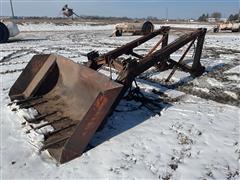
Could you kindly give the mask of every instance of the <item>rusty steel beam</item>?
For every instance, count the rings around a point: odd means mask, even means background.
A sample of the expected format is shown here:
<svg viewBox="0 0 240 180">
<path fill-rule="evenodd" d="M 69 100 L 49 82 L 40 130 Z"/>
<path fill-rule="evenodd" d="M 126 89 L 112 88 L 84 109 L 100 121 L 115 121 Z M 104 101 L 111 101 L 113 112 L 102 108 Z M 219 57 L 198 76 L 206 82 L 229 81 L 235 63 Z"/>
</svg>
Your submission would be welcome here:
<svg viewBox="0 0 240 180">
<path fill-rule="evenodd" d="M 148 56 L 152 54 L 164 40 L 165 37 L 162 37 L 155 45 L 148 53 L 146 56 Z"/>
<path fill-rule="evenodd" d="M 128 55 L 130 54 L 138 56 L 138 55 L 133 52 L 133 49 L 144 43 L 149 40 L 159 35 L 168 33 L 170 29 L 170 27 L 166 26 L 164 27 L 159 28 L 161 29 L 156 30 L 149 34 L 145 36 L 143 36 L 127 44 L 113 50 L 99 57 L 93 58 L 94 59 L 89 58 L 88 67 L 89 67 L 96 70 L 104 64 L 109 64 L 109 61 L 115 59 L 120 56 L 124 54 Z"/>
<path fill-rule="evenodd" d="M 201 42 L 199 44 L 198 42 L 198 47 L 195 54 L 194 61 L 196 61 L 198 62 L 195 62 L 193 68 L 197 69 L 196 70 L 201 66 L 200 61 L 201 51 L 200 53 L 203 43 L 203 38 L 201 38 L 205 36 L 201 35 L 205 32 L 205 29 L 199 29 L 189 34 L 184 35 L 177 39 L 161 49 L 152 54 L 151 56 L 147 57 L 140 61 L 136 69 L 131 71 L 135 77 L 139 75 L 148 69 L 152 66 L 157 62 L 161 61 L 168 57 L 169 57 L 169 55 L 173 53 L 191 41 L 197 38 L 199 43 L 199 38 L 197 37 L 202 37 L 200 38 Z"/>
<path fill-rule="evenodd" d="M 142 59 L 144 57 L 132 51 L 131 53 L 130 51 L 130 55 L 132 55 L 140 59 Z"/>
<path fill-rule="evenodd" d="M 164 35 L 166 36 L 165 41 L 162 42 L 162 48 L 159 50 L 155 51 L 152 55 L 145 57 L 141 59 L 137 62 L 133 63 L 133 65 L 127 64 L 129 65 L 125 66 L 129 68 L 124 68 L 119 74 L 116 80 L 116 82 L 120 83 L 124 85 L 122 89 L 117 98 L 112 106 L 110 111 L 109 114 L 114 110 L 124 95 L 131 86 L 135 78 L 142 73 L 153 66 L 158 63 L 164 63 L 167 61 L 174 65 L 179 67 L 184 70 L 191 73 L 193 75 L 199 75 L 205 71 L 202 68 L 201 64 L 196 64 L 196 69 L 194 69 L 194 71 L 198 71 L 198 73 L 194 72 L 192 68 L 182 64 L 175 61 L 170 58 L 170 55 L 185 45 L 199 37 L 204 37 L 206 33 L 206 29 L 204 28 L 199 28 L 194 31 L 187 34 L 183 35 L 174 41 L 167 45 L 168 41 L 168 33 Z M 197 51 L 201 51 L 202 43 L 199 43 Z M 199 56 L 199 52 L 198 55 L 194 61 L 200 61 Z M 201 41 L 204 38 L 200 38 Z"/>
<path fill-rule="evenodd" d="M 145 36 L 143 36 L 125 45 L 118 48 L 107 53 L 102 57 L 107 58 L 109 58 L 114 59 L 124 54 L 128 54 L 129 52 L 131 55 L 132 50 L 137 47 L 149 40 L 157 36 L 165 33 L 169 31 L 170 29 L 170 27 L 161 27 L 160 29 L 156 30 L 149 34 Z"/>
<path fill-rule="evenodd" d="M 186 55 L 194 43 L 195 42 L 195 38 L 190 44 L 181 57 L 178 62 L 178 63 L 182 63 L 182 62 L 184 59 Z M 177 69 L 175 65 L 173 68 L 173 69 L 165 81 L 165 82 L 169 82 L 169 81 Z"/>
<path fill-rule="evenodd" d="M 160 50 L 155 51 L 152 55 L 145 57 L 134 66 L 134 68 L 125 69 L 118 77 L 117 80 L 119 82 L 124 82 L 127 78 L 126 82 L 136 77 L 151 67 L 155 64 L 160 62 L 164 62 L 168 59 L 170 55 L 188 43 L 192 41 L 197 38 L 206 36 L 205 35 L 206 29 L 198 29 L 193 32 L 184 35 L 180 37 L 174 41 L 160 49 Z M 198 61 L 193 63 L 195 65 L 194 67 L 194 71 L 200 71 L 198 72 L 194 72 L 189 70 L 189 72 L 193 75 L 197 75 L 202 73 L 202 67 L 200 63 L 200 55 L 198 51 L 201 51 L 202 43 L 202 38 L 200 38 L 201 42 L 198 46 L 199 48 L 196 50 L 194 61 Z M 175 65 L 184 66 L 179 63 L 169 60 L 171 62 L 175 63 Z"/>
<path fill-rule="evenodd" d="M 205 38 L 205 35 L 207 31 L 207 29 L 203 29 L 202 33 L 197 37 L 197 44 L 194 57 L 192 68 L 193 72 L 191 73 L 195 76 L 198 76 L 202 74 L 204 72 L 205 68 L 201 65 L 200 61 L 202 53 L 203 46 Z"/>
<path fill-rule="evenodd" d="M 185 64 L 180 63 L 173 60 L 174 59 L 168 58 L 170 59 L 166 60 L 172 64 L 174 65 L 172 66 L 178 67 L 184 71 L 191 73 L 192 71 L 191 67 Z"/>
</svg>

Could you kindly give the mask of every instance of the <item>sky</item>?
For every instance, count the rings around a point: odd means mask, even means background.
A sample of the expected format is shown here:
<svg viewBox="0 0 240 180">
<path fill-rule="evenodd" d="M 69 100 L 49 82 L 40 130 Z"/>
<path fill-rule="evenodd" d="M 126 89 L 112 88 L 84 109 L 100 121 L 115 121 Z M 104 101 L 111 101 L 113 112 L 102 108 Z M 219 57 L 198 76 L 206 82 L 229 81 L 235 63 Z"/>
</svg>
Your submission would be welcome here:
<svg viewBox="0 0 240 180">
<path fill-rule="evenodd" d="M 221 12 L 223 17 L 229 17 L 230 14 L 234 13 L 238 13 L 240 8 L 240 0 L 12 0 L 14 8 L 15 16 L 42 16 L 57 17 L 61 15 L 60 11 L 63 6 L 67 4 L 79 15 L 87 15 L 110 16 L 121 17 L 126 16 L 134 18 L 139 18 L 151 16 L 162 18 L 174 19 L 183 18 L 197 18 L 204 13 Z M 11 16 L 11 11 L 10 4 L 9 0 L 0 0 L 0 16 Z"/>
</svg>

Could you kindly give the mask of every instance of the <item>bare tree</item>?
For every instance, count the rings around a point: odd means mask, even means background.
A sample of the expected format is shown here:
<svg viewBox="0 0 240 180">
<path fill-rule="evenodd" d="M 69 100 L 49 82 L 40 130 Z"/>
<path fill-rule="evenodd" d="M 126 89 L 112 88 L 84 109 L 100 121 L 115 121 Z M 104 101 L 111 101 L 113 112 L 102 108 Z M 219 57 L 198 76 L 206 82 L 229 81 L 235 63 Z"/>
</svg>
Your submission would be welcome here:
<svg viewBox="0 0 240 180">
<path fill-rule="evenodd" d="M 211 17 L 217 19 L 218 21 L 221 17 L 221 13 L 219 12 L 213 12 L 211 15 Z"/>
<path fill-rule="evenodd" d="M 206 20 L 210 17 L 209 16 L 208 14 L 204 15 L 206 14 L 202 14 L 198 19 L 198 21 L 208 21 Z"/>
</svg>

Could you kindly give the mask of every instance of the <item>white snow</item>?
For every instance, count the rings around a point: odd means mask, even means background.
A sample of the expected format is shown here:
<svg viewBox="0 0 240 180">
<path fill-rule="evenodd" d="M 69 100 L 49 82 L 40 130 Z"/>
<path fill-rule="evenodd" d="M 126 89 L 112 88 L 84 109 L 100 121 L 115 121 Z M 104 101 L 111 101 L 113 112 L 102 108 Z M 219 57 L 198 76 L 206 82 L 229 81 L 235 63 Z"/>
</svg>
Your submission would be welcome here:
<svg viewBox="0 0 240 180">
<path fill-rule="evenodd" d="M 229 70 L 224 72 L 225 75 L 226 73 L 226 78 L 233 81 L 235 81 L 239 84 L 236 86 L 240 87 L 239 83 L 240 81 L 240 66 L 235 66 L 237 67 L 234 67 L 230 69 Z"/>
<path fill-rule="evenodd" d="M 240 65 L 238 66 L 237 66 L 233 68 L 231 68 L 230 70 L 223 72 L 227 74 L 232 73 L 240 74 Z"/>
<path fill-rule="evenodd" d="M 72 59 L 77 62 L 86 62 L 86 53 L 92 50 L 98 50 L 103 54 L 138 37 L 128 37 L 112 38 L 108 37 L 112 30 L 110 26 L 73 25 L 59 26 L 52 24 L 25 24 L 19 27 L 23 31 L 15 41 L 0 46 L 0 85 L 0 100 L 1 135 L 0 158 L 1 162 L 0 169 L 1 179 L 138 179 L 181 179 L 185 180 L 196 179 L 239 179 L 239 163 L 240 155 L 239 138 L 240 108 L 193 96 L 187 93 L 165 87 L 158 83 L 152 83 L 147 80 L 137 79 L 138 84 L 145 95 L 154 98 L 163 98 L 151 92 L 153 89 L 160 91 L 171 101 L 165 103 L 161 102 L 162 109 L 157 109 L 155 113 L 149 110 L 138 102 L 122 100 L 113 114 L 102 131 L 97 132 L 91 142 L 93 148 L 84 153 L 81 157 L 62 165 L 58 165 L 49 155 L 46 150 L 39 154 L 38 150 L 42 145 L 44 134 L 54 130 L 51 126 L 35 131 L 31 130 L 35 125 L 30 122 L 26 123 L 26 119 L 32 119 L 38 115 L 34 109 L 20 110 L 15 104 L 7 106 L 10 101 L 8 94 L 9 90 L 33 54 L 44 53 L 56 53 Z M 222 88 L 224 92 L 236 99 L 237 93 L 230 88 L 237 87 L 236 82 L 227 82 L 228 84 L 212 77 L 203 76 L 193 80 L 193 90 L 208 92 L 213 87 Z M 238 38 L 233 34 L 222 34 L 207 35 L 205 47 L 238 49 Z M 215 66 L 221 67 L 232 62 L 239 54 L 228 53 L 223 57 L 218 57 L 203 58 L 202 62 L 210 72 Z M 180 80 L 192 81 L 188 74 L 177 71 L 173 78 L 174 83 Z M 171 71 L 169 70 L 163 73 L 155 72 L 148 77 L 157 80 L 164 80 Z M 136 49 L 138 53 L 143 54 L 156 43 L 158 39 Z M 230 73 L 240 73 L 233 69 L 222 73 L 224 75 Z M 180 55 L 177 51 L 172 58 L 179 59 Z M 214 42 L 219 38 L 226 43 Z M 30 32 L 32 31 L 46 31 L 44 32 Z M 102 74 L 107 72 L 101 69 Z M 205 49 L 203 55 L 207 53 Z M 30 129 L 30 133 L 25 132 Z M 38 125 L 46 123 L 42 122 Z"/>
<path fill-rule="evenodd" d="M 230 96 L 235 99 L 238 99 L 238 97 L 236 93 L 229 91 L 224 91 L 224 93 L 228 94 Z"/>
<path fill-rule="evenodd" d="M 167 26 L 181 28 L 204 28 L 211 29 L 215 26 L 208 24 L 200 24 L 194 23 L 188 24 L 190 23 L 186 24 L 184 23 L 174 24 L 170 23 L 167 23 L 163 24 L 159 24 L 155 25 L 155 28 L 158 28 L 162 26 Z"/>
<path fill-rule="evenodd" d="M 205 88 L 194 87 L 193 89 L 199 91 L 206 92 L 204 93 L 209 93 L 209 89 Z"/>
<path fill-rule="evenodd" d="M 230 33 L 223 33 L 215 34 L 215 33 L 208 36 L 206 37 L 207 43 L 206 41 L 206 46 L 208 47 L 210 46 L 214 48 L 216 48 L 217 51 L 220 51 L 224 49 L 233 50 L 238 52 L 239 54 L 240 49 L 239 45 L 236 44 L 240 44 L 240 38 L 239 33 L 234 34 Z M 231 53 L 230 54 L 231 56 Z"/>
<path fill-rule="evenodd" d="M 207 82 L 210 86 L 222 87 L 223 86 L 222 83 L 213 78 L 209 78 L 208 77 Z"/>
<path fill-rule="evenodd" d="M 234 75 L 230 76 L 231 75 L 227 76 L 226 75 L 227 79 L 235 81 L 238 81 L 239 83 L 240 79 L 240 75 Z"/>
<path fill-rule="evenodd" d="M 20 32 L 21 31 L 29 31 L 38 32 L 47 31 L 71 31 L 88 30 L 114 30 L 114 25 L 103 25 L 99 26 L 95 25 L 91 25 L 87 23 L 76 24 L 74 23 L 67 25 L 59 25 L 51 23 L 43 23 L 39 24 L 27 24 L 19 25 Z"/>
<path fill-rule="evenodd" d="M 16 112 L 16 115 L 20 118 L 18 118 L 21 123 L 23 131 L 28 139 L 28 142 L 38 149 L 39 150 L 40 150 L 43 144 L 44 139 L 44 135 L 55 130 L 54 129 L 51 125 L 49 125 L 36 129 L 33 128 L 37 128 L 35 127 L 45 124 L 46 122 L 41 121 L 40 123 L 36 124 L 34 123 L 34 119 L 38 114 L 38 113 L 35 109 L 31 108 L 25 109 L 19 108 L 19 106 L 14 103 L 9 106 L 9 108 L 14 112 Z"/>
</svg>

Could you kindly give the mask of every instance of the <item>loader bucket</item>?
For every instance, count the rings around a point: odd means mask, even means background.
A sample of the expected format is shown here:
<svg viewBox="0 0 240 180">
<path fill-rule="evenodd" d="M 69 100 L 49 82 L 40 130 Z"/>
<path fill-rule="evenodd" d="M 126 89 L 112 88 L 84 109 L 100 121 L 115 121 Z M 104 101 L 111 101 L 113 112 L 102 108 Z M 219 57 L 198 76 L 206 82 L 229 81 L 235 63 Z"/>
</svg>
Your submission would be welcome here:
<svg viewBox="0 0 240 180">
<path fill-rule="evenodd" d="M 111 80 L 102 74 L 87 67 L 76 63 L 64 57 L 50 54 L 51 55 L 35 55 L 29 63 L 11 88 L 9 94 L 11 100 L 18 100 L 20 107 L 25 108 L 33 107 L 38 111 L 39 115 L 33 122 L 38 123 L 38 121 L 43 120 L 51 124 L 55 131 L 46 134 L 41 150 L 47 150 L 58 162 L 63 163 L 71 160 L 81 155 L 99 126 L 109 113 L 110 109 L 120 92 L 123 86 L 122 85 Z"/>
</svg>

